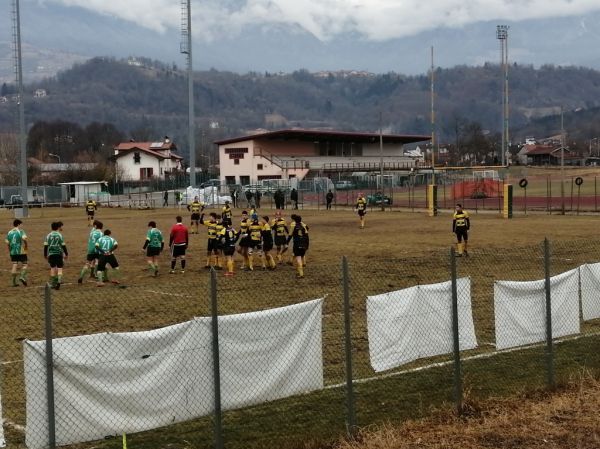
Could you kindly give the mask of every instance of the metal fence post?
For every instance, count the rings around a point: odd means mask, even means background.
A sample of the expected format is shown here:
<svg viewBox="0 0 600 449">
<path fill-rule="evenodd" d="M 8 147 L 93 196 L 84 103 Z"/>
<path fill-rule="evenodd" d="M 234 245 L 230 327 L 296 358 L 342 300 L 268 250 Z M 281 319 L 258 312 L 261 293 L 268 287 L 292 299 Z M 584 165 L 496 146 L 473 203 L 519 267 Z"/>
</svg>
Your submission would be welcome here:
<svg viewBox="0 0 600 449">
<path fill-rule="evenodd" d="M 210 276 L 211 317 L 212 341 L 213 369 L 214 395 L 214 421 L 215 443 L 215 449 L 223 449 L 222 426 L 221 393 L 221 386 L 219 348 L 217 291 L 217 277 L 215 269 L 211 269 Z"/>
<path fill-rule="evenodd" d="M 346 380 L 347 419 L 347 433 L 350 438 L 354 437 L 356 432 L 355 401 L 354 402 L 353 380 L 352 357 L 351 330 L 351 310 L 349 270 L 347 257 L 343 255 L 342 262 L 343 294 L 344 296 L 344 319 L 345 341 Z"/>
<path fill-rule="evenodd" d="M 550 272 L 550 245 L 549 241 L 546 237 L 544 240 L 544 265 L 545 275 L 546 321 L 546 351 L 547 373 L 547 382 L 549 387 L 554 387 L 554 371 L 553 348 L 552 326 L 551 295 Z"/>
<path fill-rule="evenodd" d="M 52 311 L 52 301 L 50 287 L 47 283 L 44 290 L 45 320 L 45 339 L 46 361 L 47 402 L 48 412 L 48 446 L 52 449 L 56 447 L 56 431 L 55 408 L 55 396 L 53 371 L 54 367 L 53 358 L 53 334 Z"/>
<path fill-rule="evenodd" d="M 455 402 L 458 414 L 462 415 L 462 378 L 461 369 L 460 346 L 459 330 L 458 311 L 457 275 L 455 248 L 451 246 L 450 253 L 451 277 L 452 305 L 452 322 L 453 344 L 454 372 L 454 392 Z"/>
</svg>

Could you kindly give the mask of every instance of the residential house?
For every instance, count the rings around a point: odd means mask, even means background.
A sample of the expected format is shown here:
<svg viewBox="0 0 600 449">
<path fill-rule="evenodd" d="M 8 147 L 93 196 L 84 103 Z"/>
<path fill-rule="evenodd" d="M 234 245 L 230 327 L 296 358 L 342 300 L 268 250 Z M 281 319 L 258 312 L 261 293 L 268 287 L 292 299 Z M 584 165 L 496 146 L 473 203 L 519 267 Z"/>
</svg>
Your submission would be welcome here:
<svg viewBox="0 0 600 449">
<path fill-rule="evenodd" d="M 136 181 L 154 178 L 164 179 L 171 174 L 183 170 L 183 157 L 176 154 L 177 148 L 175 144 L 167 137 L 163 141 L 149 142 L 137 142 L 133 141 L 120 143 L 114 148 L 114 152 L 113 159 L 116 165 L 116 172 L 119 180 L 125 180 Z"/>
</svg>

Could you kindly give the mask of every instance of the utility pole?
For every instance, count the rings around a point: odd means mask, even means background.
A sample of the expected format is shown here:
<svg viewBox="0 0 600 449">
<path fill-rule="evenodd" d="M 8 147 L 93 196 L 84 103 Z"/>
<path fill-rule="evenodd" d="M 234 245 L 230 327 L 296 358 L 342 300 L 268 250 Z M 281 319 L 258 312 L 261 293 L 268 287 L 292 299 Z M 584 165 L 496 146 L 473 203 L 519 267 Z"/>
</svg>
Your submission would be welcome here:
<svg viewBox="0 0 600 449">
<path fill-rule="evenodd" d="M 188 96 L 188 136 L 189 154 L 190 176 L 190 187 L 196 187 L 196 167 L 195 132 L 194 99 L 193 73 L 192 60 L 192 39 L 191 16 L 191 0 L 181 0 L 182 13 L 181 30 L 181 35 L 180 52 L 187 55 Z"/>
<path fill-rule="evenodd" d="M 435 104 L 434 97 L 435 99 L 434 78 L 434 48 L 435 47 L 431 46 L 431 71 L 430 76 L 431 84 L 430 88 L 431 106 L 431 143 L 432 155 L 431 159 L 432 163 L 432 185 L 436 185 L 435 176 L 435 147 L 436 143 L 435 134 Z"/>
<path fill-rule="evenodd" d="M 565 135 L 564 122 L 563 108 L 561 106 L 561 214 L 565 216 L 565 197 L 564 186 L 565 182 L 564 161 L 564 153 L 566 141 Z"/>
<path fill-rule="evenodd" d="M 383 142 L 382 119 L 382 114 L 380 111 L 379 123 L 380 121 L 379 132 L 380 156 L 380 167 L 381 189 L 381 209 L 383 212 L 385 208 L 384 201 L 384 191 L 385 193 L 384 184 L 384 176 L 383 153 Z"/>
<path fill-rule="evenodd" d="M 22 209 L 22 217 L 28 217 L 28 191 L 27 168 L 26 129 L 25 131 L 24 101 L 24 92 L 23 85 L 22 62 L 21 39 L 20 26 L 20 9 L 19 0 L 13 0 L 13 40 L 14 50 L 15 78 L 18 89 L 18 111 L 19 133 L 18 139 L 20 154 L 20 170 L 21 194 L 23 202 Z"/>
</svg>

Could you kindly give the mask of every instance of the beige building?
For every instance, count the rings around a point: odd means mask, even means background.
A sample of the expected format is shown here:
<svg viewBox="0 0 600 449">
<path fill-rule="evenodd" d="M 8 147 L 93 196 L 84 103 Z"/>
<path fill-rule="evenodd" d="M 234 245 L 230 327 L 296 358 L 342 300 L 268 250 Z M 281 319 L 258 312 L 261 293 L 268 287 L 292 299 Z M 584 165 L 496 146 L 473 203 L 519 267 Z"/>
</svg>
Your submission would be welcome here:
<svg viewBox="0 0 600 449">
<path fill-rule="evenodd" d="M 115 147 L 113 156 L 119 181 L 136 181 L 154 178 L 163 179 L 172 173 L 182 170 L 182 157 L 176 154 L 177 148 L 175 144 L 165 137 L 164 141 L 150 142 L 125 142 L 121 143 Z"/>
<path fill-rule="evenodd" d="M 376 133 L 368 133 L 291 129 L 243 136 L 214 142 L 219 148 L 220 177 L 222 182 L 229 184 L 252 184 L 263 179 L 285 179 L 296 178 L 300 180 L 313 176 L 326 176 L 331 173 L 340 171 L 365 172 L 380 170 L 382 160 L 385 171 L 395 171 L 408 170 L 416 165 L 415 159 L 404 155 L 404 144 L 430 140 L 430 136 L 420 135 L 396 135 L 384 134 L 382 138 L 383 144 L 380 149 L 380 135 Z"/>
</svg>

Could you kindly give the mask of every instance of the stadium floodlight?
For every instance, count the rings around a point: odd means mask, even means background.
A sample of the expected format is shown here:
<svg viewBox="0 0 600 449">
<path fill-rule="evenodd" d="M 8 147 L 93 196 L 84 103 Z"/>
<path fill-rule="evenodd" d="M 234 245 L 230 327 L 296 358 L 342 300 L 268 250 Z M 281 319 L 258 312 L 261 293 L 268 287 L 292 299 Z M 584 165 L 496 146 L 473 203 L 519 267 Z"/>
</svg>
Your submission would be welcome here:
<svg viewBox="0 0 600 449">
<path fill-rule="evenodd" d="M 188 94 L 188 137 L 190 174 L 190 186 L 196 187 L 196 178 L 195 169 L 196 165 L 195 148 L 195 128 L 194 105 L 193 71 L 192 62 L 192 47 L 191 24 L 191 0 L 181 0 L 182 17 L 181 24 L 181 34 L 180 53 L 187 55 Z"/>
<path fill-rule="evenodd" d="M 508 151 L 509 141 L 509 118 L 508 85 L 508 35 L 509 25 L 497 25 L 496 36 L 501 45 L 501 69 L 504 77 L 504 81 L 502 84 L 502 133 L 501 156 L 501 164 L 505 166 L 505 158 Z"/>
</svg>

